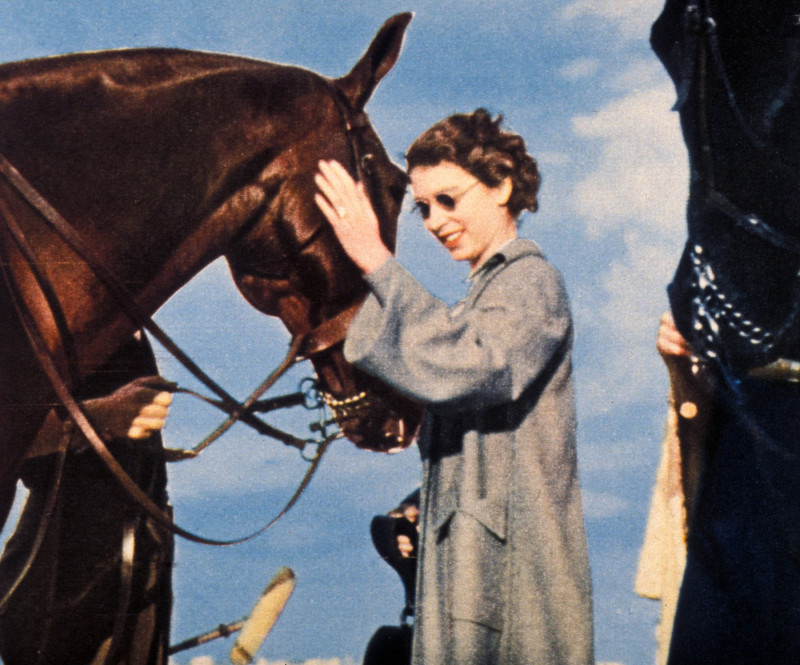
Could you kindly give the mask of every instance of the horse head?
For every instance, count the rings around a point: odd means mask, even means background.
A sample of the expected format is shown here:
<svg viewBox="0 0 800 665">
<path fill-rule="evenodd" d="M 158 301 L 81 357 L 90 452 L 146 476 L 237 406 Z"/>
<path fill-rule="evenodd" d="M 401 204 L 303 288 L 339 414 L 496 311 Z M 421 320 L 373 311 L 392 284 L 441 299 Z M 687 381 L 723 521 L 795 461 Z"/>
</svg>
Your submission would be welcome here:
<svg viewBox="0 0 800 665">
<path fill-rule="evenodd" d="M 411 442 L 420 420 L 421 408 L 345 362 L 341 347 L 349 324 L 368 292 L 360 273 L 341 248 L 331 228 L 314 203 L 314 176 L 320 159 L 336 159 L 365 184 L 380 222 L 382 239 L 392 251 L 395 246 L 397 221 L 407 184 L 407 175 L 391 161 L 363 109 L 380 80 L 395 64 L 411 14 L 394 16 L 383 26 L 362 58 L 346 76 L 336 79 L 310 78 L 307 86 L 294 86 L 283 103 L 285 149 L 274 157 L 258 178 L 263 190 L 271 194 L 259 218 L 226 254 L 237 286 L 248 301 L 260 311 L 280 317 L 292 335 L 304 339 L 299 353 L 313 362 L 324 398 L 344 434 L 359 447 L 384 451 L 404 448 Z M 296 125 L 291 118 L 314 117 L 314 132 Z"/>
<path fill-rule="evenodd" d="M 152 314 L 201 269 L 220 256 L 226 256 L 241 292 L 258 310 L 281 317 L 291 334 L 304 340 L 303 353 L 312 360 L 327 398 L 345 434 L 358 445 L 383 451 L 409 445 L 421 418 L 419 406 L 379 385 L 344 362 L 341 345 L 348 318 L 367 294 L 363 279 L 341 249 L 314 203 L 314 177 L 319 159 L 337 159 L 367 184 L 387 245 L 394 247 L 396 222 L 406 183 L 404 172 L 390 162 L 363 109 L 377 84 L 396 62 L 411 14 L 389 18 L 353 71 L 336 81 L 297 67 L 222 54 L 159 48 L 101 51 L 9 63 L 0 66 L 0 151 L 91 249 L 95 262 L 114 274 L 144 313 Z M 141 324 L 129 316 L 84 257 L 49 228 L 42 216 L 0 177 L 0 196 L 5 216 L 15 219 L 34 259 L 26 259 L 0 224 L 0 248 L 7 271 L 0 285 L 0 310 L 14 311 L 7 283 L 15 283 L 22 307 L 28 311 L 61 369 L 80 380 L 113 354 Z M 52 389 L 38 365 L 17 317 L 7 315 L 0 326 L 5 341 L 0 347 L 0 493 L 13 487 L 19 463 L 52 399 Z M 46 282 L 60 311 L 56 318 L 37 280 Z"/>
</svg>

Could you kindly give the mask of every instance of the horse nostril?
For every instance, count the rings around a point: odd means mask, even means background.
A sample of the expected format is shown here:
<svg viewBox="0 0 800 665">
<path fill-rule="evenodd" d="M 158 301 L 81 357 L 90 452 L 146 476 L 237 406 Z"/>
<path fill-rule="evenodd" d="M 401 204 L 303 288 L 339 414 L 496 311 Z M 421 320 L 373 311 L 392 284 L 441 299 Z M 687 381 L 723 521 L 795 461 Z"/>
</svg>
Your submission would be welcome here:
<svg viewBox="0 0 800 665">
<path fill-rule="evenodd" d="M 403 419 L 398 419 L 389 423 L 383 433 L 384 440 L 391 440 L 401 445 L 405 444 L 405 424 Z"/>
</svg>

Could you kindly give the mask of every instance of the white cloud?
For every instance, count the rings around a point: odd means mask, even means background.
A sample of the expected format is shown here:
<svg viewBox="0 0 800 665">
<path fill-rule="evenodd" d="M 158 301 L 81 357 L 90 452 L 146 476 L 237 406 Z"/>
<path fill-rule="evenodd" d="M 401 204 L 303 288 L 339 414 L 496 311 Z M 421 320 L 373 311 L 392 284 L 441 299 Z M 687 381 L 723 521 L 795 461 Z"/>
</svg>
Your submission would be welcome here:
<svg viewBox="0 0 800 665">
<path fill-rule="evenodd" d="M 663 5 L 662 0 L 576 0 L 566 5 L 559 14 L 563 20 L 572 21 L 584 17 L 599 18 L 609 22 L 625 37 L 636 37 L 649 33 L 650 26 L 658 15 Z"/>
<path fill-rule="evenodd" d="M 666 376 L 655 349 L 655 335 L 659 315 L 668 307 L 665 288 L 673 273 L 682 245 L 680 238 L 668 241 L 640 231 L 627 231 L 624 236 L 625 256 L 612 262 L 600 279 L 605 299 L 598 305 L 582 308 L 580 314 L 585 328 L 600 331 L 601 341 L 594 356 L 594 371 L 583 373 L 578 389 L 584 413 L 608 413 L 620 404 L 664 398 L 666 387 Z M 603 395 L 603 400 L 596 399 L 596 395 Z"/>
<path fill-rule="evenodd" d="M 594 237 L 626 226 L 632 222 L 640 229 L 644 228 L 659 235 L 672 235 L 676 227 L 682 227 L 688 175 L 685 152 L 676 115 L 668 112 L 675 95 L 670 83 L 635 91 L 610 103 L 592 115 L 573 117 L 573 129 L 578 136 L 602 142 L 601 155 L 591 172 L 575 187 L 572 202 L 577 213 L 589 220 L 589 233 Z"/>
<path fill-rule="evenodd" d="M 587 294 L 576 313 L 582 328 L 595 331 L 597 349 L 591 358 L 596 370 L 582 380 L 579 391 L 587 396 L 604 395 L 604 400 L 585 399 L 585 407 L 592 413 L 607 412 L 621 403 L 651 398 L 663 390 L 663 377 L 654 348 L 654 336 L 659 315 L 667 306 L 665 291 L 681 251 L 685 234 L 685 205 L 688 181 L 687 159 L 676 114 L 669 111 L 674 99 L 674 90 L 667 80 L 653 85 L 653 69 L 646 64 L 635 63 L 614 80 L 621 89 L 630 84 L 627 93 L 608 103 L 593 114 L 573 118 L 573 129 L 576 135 L 600 148 L 588 172 L 573 188 L 571 203 L 575 213 L 584 219 L 589 237 L 601 249 L 604 243 L 623 242 L 622 256 L 616 247 L 615 257 L 593 281 L 602 291 L 599 303 L 596 290 Z"/>
<path fill-rule="evenodd" d="M 566 79 L 570 81 L 575 81 L 587 78 L 595 74 L 600 68 L 601 63 L 599 59 L 594 57 L 582 57 L 571 61 L 562 66 L 559 70 L 559 74 Z"/>
<path fill-rule="evenodd" d="M 622 93 L 627 93 L 634 90 L 659 87 L 670 80 L 662 66 L 656 59 L 649 57 L 627 62 L 625 67 L 614 74 L 609 81 L 609 87 Z M 661 112 L 666 112 L 669 107 L 664 107 Z M 669 100 L 671 106 L 673 100 Z"/>
<path fill-rule="evenodd" d="M 581 447 L 579 457 L 581 474 L 595 474 L 609 471 L 618 472 L 620 468 L 632 469 L 651 466 L 651 460 L 647 454 L 650 450 L 644 450 L 644 445 L 641 439 L 626 439 L 621 441 L 592 441 Z"/>
<path fill-rule="evenodd" d="M 612 263 L 603 280 L 604 288 L 611 298 L 599 309 L 599 314 L 615 339 L 626 348 L 636 348 L 641 342 L 640 330 L 647 330 L 646 341 L 650 352 L 660 311 L 664 304 L 664 285 L 669 281 L 677 261 L 680 244 L 659 242 L 648 234 L 632 231 L 625 234 L 626 257 Z"/>
</svg>

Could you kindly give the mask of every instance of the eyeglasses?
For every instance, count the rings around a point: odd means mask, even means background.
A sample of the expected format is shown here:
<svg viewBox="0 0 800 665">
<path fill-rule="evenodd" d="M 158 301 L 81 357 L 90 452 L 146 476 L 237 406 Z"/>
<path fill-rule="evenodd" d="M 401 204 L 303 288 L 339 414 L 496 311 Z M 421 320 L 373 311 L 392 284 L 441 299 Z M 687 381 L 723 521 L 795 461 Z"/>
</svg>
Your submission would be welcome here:
<svg viewBox="0 0 800 665">
<path fill-rule="evenodd" d="M 461 191 L 455 194 L 439 193 L 433 197 L 433 201 L 441 208 L 449 212 L 454 211 L 465 195 L 482 181 L 476 179 L 473 183 Z M 422 201 L 415 201 L 415 207 L 424 221 L 430 217 L 431 210 L 430 204 Z"/>
</svg>

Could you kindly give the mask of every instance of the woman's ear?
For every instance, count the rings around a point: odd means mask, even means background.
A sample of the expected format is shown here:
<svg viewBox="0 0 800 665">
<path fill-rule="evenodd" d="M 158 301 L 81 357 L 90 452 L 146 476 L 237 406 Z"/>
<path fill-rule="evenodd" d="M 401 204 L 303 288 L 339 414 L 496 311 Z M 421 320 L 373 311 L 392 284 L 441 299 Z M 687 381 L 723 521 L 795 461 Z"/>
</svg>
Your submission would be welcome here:
<svg viewBox="0 0 800 665">
<path fill-rule="evenodd" d="M 495 189 L 497 190 L 497 200 L 498 206 L 503 206 L 507 205 L 513 190 L 513 183 L 511 177 L 507 176 Z"/>
</svg>

